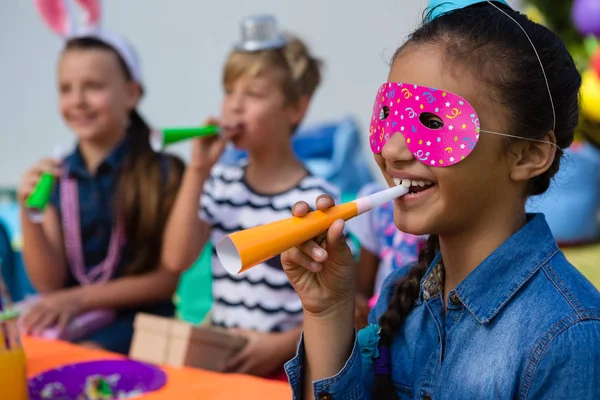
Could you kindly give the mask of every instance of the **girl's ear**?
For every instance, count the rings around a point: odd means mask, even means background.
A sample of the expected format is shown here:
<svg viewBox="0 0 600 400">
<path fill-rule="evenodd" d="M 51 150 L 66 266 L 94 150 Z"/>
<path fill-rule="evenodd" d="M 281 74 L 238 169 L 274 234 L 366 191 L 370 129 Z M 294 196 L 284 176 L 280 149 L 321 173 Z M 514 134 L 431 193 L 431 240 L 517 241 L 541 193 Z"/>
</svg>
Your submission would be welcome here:
<svg viewBox="0 0 600 400">
<path fill-rule="evenodd" d="M 101 7 L 100 0 L 75 0 L 86 12 L 86 26 L 89 28 L 98 26 L 100 22 L 101 16 Z"/>
<path fill-rule="evenodd" d="M 511 178 L 516 181 L 526 181 L 542 174 L 548 170 L 554 161 L 557 149 L 555 148 L 556 140 L 554 133 L 550 132 L 543 142 L 529 141 L 522 140 L 512 144 L 513 146 L 515 158 L 510 174 Z"/>
<path fill-rule="evenodd" d="M 35 0 L 36 9 L 51 30 L 61 36 L 65 36 L 68 32 L 69 26 L 69 21 L 66 8 L 63 0 Z"/>
<path fill-rule="evenodd" d="M 143 92 L 142 88 L 140 84 L 134 81 L 129 81 L 126 88 L 127 100 L 127 104 L 131 109 L 135 109 L 138 105 L 142 96 Z"/>
</svg>

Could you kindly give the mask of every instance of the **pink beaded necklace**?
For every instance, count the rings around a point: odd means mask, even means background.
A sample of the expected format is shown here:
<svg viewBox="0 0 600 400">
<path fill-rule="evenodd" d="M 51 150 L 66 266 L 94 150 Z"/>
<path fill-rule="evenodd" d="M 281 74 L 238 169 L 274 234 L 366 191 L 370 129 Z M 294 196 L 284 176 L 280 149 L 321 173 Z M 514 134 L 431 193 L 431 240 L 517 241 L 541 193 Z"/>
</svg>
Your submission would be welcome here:
<svg viewBox="0 0 600 400">
<path fill-rule="evenodd" d="M 81 285 L 99 284 L 109 281 L 117 267 L 125 241 L 124 225 L 121 219 L 117 219 L 116 227 L 112 229 L 107 256 L 102 262 L 86 271 L 81 237 L 78 189 L 77 181 L 64 173 L 60 182 L 61 210 L 66 254 L 69 265 L 74 277 L 78 280 Z"/>
</svg>

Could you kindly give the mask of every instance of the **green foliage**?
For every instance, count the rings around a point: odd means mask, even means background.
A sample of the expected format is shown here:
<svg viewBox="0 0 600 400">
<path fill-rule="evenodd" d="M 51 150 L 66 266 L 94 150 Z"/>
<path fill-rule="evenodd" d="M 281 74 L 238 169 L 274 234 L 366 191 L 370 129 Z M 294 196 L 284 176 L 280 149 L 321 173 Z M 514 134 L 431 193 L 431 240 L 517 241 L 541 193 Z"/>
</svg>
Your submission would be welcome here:
<svg viewBox="0 0 600 400">
<path fill-rule="evenodd" d="M 546 22 L 547 27 L 555 32 L 564 41 L 578 68 L 582 72 L 588 68 L 590 57 L 590 49 L 594 48 L 597 42 L 591 37 L 585 38 L 577 31 L 573 24 L 571 17 L 571 9 L 575 0 L 522 0 L 527 12 L 527 6 L 534 7 L 543 15 Z M 599 148 L 600 148 L 600 124 L 590 120 L 583 115 L 580 115 L 580 123 L 576 132 L 576 139 L 585 139 Z"/>
</svg>

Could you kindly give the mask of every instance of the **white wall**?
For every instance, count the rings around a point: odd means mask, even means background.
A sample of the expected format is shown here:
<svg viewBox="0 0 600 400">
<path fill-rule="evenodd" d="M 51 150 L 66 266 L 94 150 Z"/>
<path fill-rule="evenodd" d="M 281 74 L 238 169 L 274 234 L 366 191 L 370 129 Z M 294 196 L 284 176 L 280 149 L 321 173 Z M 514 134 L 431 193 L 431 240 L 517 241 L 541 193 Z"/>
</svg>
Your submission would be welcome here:
<svg viewBox="0 0 600 400">
<path fill-rule="evenodd" d="M 316 54 L 324 58 L 327 65 L 324 83 L 316 96 L 307 119 L 307 123 L 341 117 L 350 113 L 357 115 L 365 132 L 376 89 L 386 79 L 388 58 L 420 20 L 426 0 L 379 0 L 372 2 L 361 0 L 168 0 L 104 0 L 104 25 L 127 36 L 134 44 L 142 58 L 147 94 L 141 106 L 142 111 L 152 124 L 158 126 L 199 124 L 209 115 L 218 112 L 221 95 L 220 72 L 223 60 L 238 36 L 238 22 L 242 16 L 265 12 L 276 14 L 282 27 L 295 32 L 305 39 Z M 46 27 L 37 14 L 32 0 L 1 0 L 0 8 L 0 187 L 16 185 L 25 169 L 41 157 L 50 155 L 55 143 L 71 144 L 72 136 L 63 124 L 57 111 L 55 67 L 61 42 Z M 184 144 L 175 148 L 186 159 L 189 148 Z"/>
<path fill-rule="evenodd" d="M 238 36 L 238 23 L 241 17 L 252 14 L 266 12 L 275 14 L 283 27 L 299 34 L 326 63 L 325 80 L 317 95 L 307 118 L 307 122 L 337 118 L 350 113 L 356 114 L 364 127 L 369 118 L 374 94 L 379 84 L 385 80 L 387 71 L 386 61 L 418 21 L 425 0 L 377 0 L 377 7 L 369 6 L 367 1 L 327 0 L 240 0 L 218 1 L 194 0 L 104 0 L 104 25 L 127 36 L 134 44 L 142 59 L 147 91 L 141 110 L 152 124 L 159 126 L 199 124 L 209 115 L 218 112 L 221 96 L 220 73 L 223 60 Z M 63 124 L 57 111 L 56 63 L 61 41 L 49 31 L 36 13 L 32 0 L 2 0 L 0 7 L 0 187 L 16 185 L 25 169 L 41 157 L 50 155 L 56 142 L 71 144 L 73 137 Z M 176 149 L 184 158 L 188 156 L 188 145 L 179 145 Z M 174 3 L 178 7 L 166 7 Z"/>
</svg>

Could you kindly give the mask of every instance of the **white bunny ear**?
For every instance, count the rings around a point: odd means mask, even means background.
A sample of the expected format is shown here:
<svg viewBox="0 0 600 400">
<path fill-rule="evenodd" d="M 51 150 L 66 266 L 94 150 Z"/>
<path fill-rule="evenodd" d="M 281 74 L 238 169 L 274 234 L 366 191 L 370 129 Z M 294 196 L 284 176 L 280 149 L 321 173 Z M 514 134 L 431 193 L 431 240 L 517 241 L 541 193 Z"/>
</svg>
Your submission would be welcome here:
<svg viewBox="0 0 600 400">
<path fill-rule="evenodd" d="M 85 23 L 88 28 L 96 27 L 100 24 L 101 14 L 101 7 L 100 0 L 75 0 L 86 12 L 86 19 Z"/>
<path fill-rule="evenodd" d="M 35 0 L 35 3 L 37 10 L 51 30 L 61 36 L 65 36 L 68 32 L 69 24 L 68 12 L 66 8 L 63 0 Z"/>
</svg>

